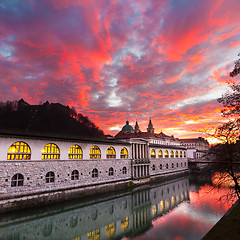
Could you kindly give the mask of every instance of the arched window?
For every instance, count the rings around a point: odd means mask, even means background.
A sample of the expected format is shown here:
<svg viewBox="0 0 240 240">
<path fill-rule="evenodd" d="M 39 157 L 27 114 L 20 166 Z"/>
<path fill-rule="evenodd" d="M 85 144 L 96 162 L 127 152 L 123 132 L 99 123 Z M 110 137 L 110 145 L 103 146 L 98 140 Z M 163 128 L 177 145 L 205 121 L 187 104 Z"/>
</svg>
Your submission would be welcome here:
<svg viewBox="0 0 240 240">
<path fill-rule="evenodd" d="M 164 200 L 161 200 L 159 206 L 160 204 L 160 210 L 162 213 L 165 209 L 165 205 L 163 201 Z"/>
<path fill-rule="evenodd" d="M 172 201 L 172 206 L 175 206 L 176 204 L 176 197 L 174 196 L 173 195 L 171 199 Z"/>
<path fill-rule="evenodd" d="M 155 165 L 153 163 L 152 170 L 155 171 Z"/>
<path fill-rule="evenodd" d="M 79 178 L 79 174 L 78 170 L 73 170 L 71 174 L 71 180 L 78 180 Z"/>
<path fill-rule="evenodd" d="M 161 171 L 162 168 L 162 164 L 161 163 L 159 167 Z"/>
<path fill-rule="evenodd" d="M 128 152 L 126 148 L 124 148 L 126 147 L 122 148 L 120 154 L 120 158 L 128 158 Z"/>
<path fill-rule="evenodd" d="M 167 150 L 166 149 L 164 156 L 166 158 L 170 157 L 169 156 L 169 154 Z"/>
<path fill-rule="evenodd" d="M 113 147 L 109 147 L 107 150 L 106 157 L 109 158 L 116 158 L 116 152 L 114 148 Z"/>
<path fill-rule="evenodd" d="M 178 169 L 179 164 L 177 162 L 176 166 Z"/>
<path fill-rule="evenodd" d="M 23 175 L 18 173 L 19 174 L 16 174 L 12 177 L 11 182 L 11 187 L 23 186 L 24 179 Z"/>
<path fill-rule="evenodd" d="M 184 150 L 184 157 L 186 157 L 186 152 Z"/>
<path fill-rule="evenodd" d="M 172 158 L 174 158 L 174 153 L 171 149 L 170 156 Z"/>
<path fill-rule="evenodd" d="M 106 234 L 108 238 L 111 238 L 115 233 L 116 228 L 115 223 L 112 223 L 106 226 Z"/>
<path fill-rule="evenodd" d="M 13 143 L 9 148 L 8 151 L 7 159 L 10 160 L 22 160 L 22 159 L 26 160 L 31 158 L 31 151 L 29 146 L 25 143 L 21 141 Z"/>
<path fill-rule="evenodd" d="M 127 168 L 124 166 L 122 170 L 122 174 L 127 174 Z"/>
<path fill-rule="evenodd" d="M 68 155 L 69 159 L 82 159 L 83 157 L 83 153 L 81 147 L 78 145 L 73 145 L 69 150 Z"/>
<path fill-rule="evenodd" d="M 92 178 L 97 178 L 98 176 L 98 171 L 95 167 L 92 171 Z"/>
<path fill-rule="evenodd" d="M 181 162 L 181 166 L 182 168 L 182 164 Z"/>
<path fill-rule="evenodd" d="M 167 210 L 169 210 L 170 206 L 171 206 L 171 202 L 169 198 L 168 200 L 167 198 L 166 203 Z"/>
<path fill-rule="evenodd" d="M 175 157 L 178 158 L 178 151 L 175 152 Z"/>
<path fill-rule="evenodd" d="M 111 168 L 109 168 L 108 174 L 109 176 L 113 176 L 114 174 L 114 170 L 111 166 Z"/>
<path fill-rule="evenodd" d="M 50 236 L 52 232 L 52 230 L 53 226 L 52 228 L 52 222 L 48 222 L 46 223 L 45 224 L 43 229 L 43 233 L 42 231 L 44 237 L 46 237 Z"/>
<path fill-rule="evenodd" d="M 100 238 L 100 229 L 96 229 L 92 231 L 87 233 L 87 239 L 90 240 L 96 240 L 94 239 L 99 240 Z"/>
<path fill-rule="evenodd" d="M 48 144 L 43 148 L 42 153 L 42 159 L 60 159 L 60 151 L 57 145 L 52 143 L 51 143 L 49 144 Z"/>
<path fill-rule="evenodd" d="M 168 169 L 168 162 L 166 165 L 166 169 Z"/>
<path fill-rule="evenodd" d="M 182 151 L 180 151 L 180 158 L 182 158 Z"/>
<path fill-rule="evenodd" d="M 51 171 L 47 173 L 45 177 L 45 182 L 48 183 L 53 183 L 55 180 L 55 176 L 54 172 Z"/>
<path fill-rule="evenodd" d="M 154 149 L 152 149 L 151 152 L 151 158 L 156 158 L 156 153 Z"/>
<path fill-rule="evenodd" d="M 101 152 L 99 147 L 98 146 L 94 146 L 90 149 L 89 158 L 92 159 L 100 159 L 101 157 Z"/>
<path fill-rule="evenodd" d="M 129 225 L 129 219 L 128 215 L 125 219 L 121 220 L 121 227 L 122 231 L 126 231 Z"/>
<path fill-rule="evenodd" d="M 70 221 L 70 227 L 73 228 L 77 226 L 78 220 L 78 216 L 74 215 L 76 216 L 71 216 Z"/>
<path fill-rule="evenodd" d="M 157 205 L 153 205 L 152 208 L 152 212 L 153 216 L 157 214 Z"/>
<path fill-rule="evenodd" d="M 174 168 L 174 163 L 172 163 L 172 168 Z"/>
<path fill-rule="evenodd" d="M 163 156 L 162 150 L 159 150 L 158 153 L 158 158 L 162 158 Z"/>
</svg>

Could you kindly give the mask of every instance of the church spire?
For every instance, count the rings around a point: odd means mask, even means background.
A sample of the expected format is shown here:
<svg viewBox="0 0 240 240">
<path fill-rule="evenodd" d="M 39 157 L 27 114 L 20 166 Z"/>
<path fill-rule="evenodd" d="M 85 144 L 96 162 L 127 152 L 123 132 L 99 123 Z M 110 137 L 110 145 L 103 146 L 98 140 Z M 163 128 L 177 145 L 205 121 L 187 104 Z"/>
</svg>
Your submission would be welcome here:
<svg viewBox="0 0 240 240">
<path fill-rule="evenodd" d="M 154 130 L 153 125 L 151 121 L 151 118 L 150 118 L 147 130 L 147 132 L 152 133 L 154 133 Z"/>
<path fill-rule="evenodd" d="M 140 131 L 139 126 L 137 122 L 137 119 L 136 121 L 135 128 L 135 132 L 138 133 Z"/>
</svg>

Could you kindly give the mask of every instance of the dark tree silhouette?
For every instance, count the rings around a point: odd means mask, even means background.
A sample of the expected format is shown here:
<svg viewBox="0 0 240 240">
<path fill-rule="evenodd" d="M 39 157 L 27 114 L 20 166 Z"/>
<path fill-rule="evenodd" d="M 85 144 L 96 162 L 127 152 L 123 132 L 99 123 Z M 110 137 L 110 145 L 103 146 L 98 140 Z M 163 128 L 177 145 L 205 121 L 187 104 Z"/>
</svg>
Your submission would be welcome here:
<svg viewBox="0 0 240 240">
<path fill-rule="evenodd" d="M 240 199 L 240 161 L 240 139 L 239 141 L 240 133 L 240 84 L 235 83 L 230 86 L 232 91 L 229 91 L 220 98 L 217 101 L 223 104 L 222 115 L 229 117 L 229 121 L 222 125 L 217 128 L 213 136 L 218 139 L 222 143 L 212 148 L 210 153 L 213 154 L 215 160 L 214 169 L 219 172 L 218 178 L 216 182 L 218 186 L 222 186 L 226 184 L 231 184 L 235 191 L 235 193 L 238 197 Z M 231 78 L 237 76 L 240 72 L 240 58 L 235 62 L 235 66 L 233 70 L 230 74 Z"/>
<path fill-rule="evenodd" d="M 48 101 L 42 104 L 38 105 L 30 105 L 22 99 L 20 101 L 16 101 L 3 103 L 0 103 L 0 129 L 15 130 L 19 130 L 29 134 L 34 133 L 39 133 L 47 135 L 56 134 L 60 135 L 73 136 L 77 136 L 89 138 L 102 138 L 104 135 L 103 131 L 101 130 L 92 122 L 86 117 L 81 114 L 77 114 L 75 108 L 69 108 L 68 106 L 64 106 L 58 103 L 49 103 Z"/>
<path fill-rule="evenodd" d="M 230 76 L 233 77 L 237 76 L 240 72 L 240 57 L 236 62 L 235 60 L 235 65 L 233 70 L 234 71 L 230 72 Z M 237 55 L 240 56 L 240 53 Z"/>
</svg>

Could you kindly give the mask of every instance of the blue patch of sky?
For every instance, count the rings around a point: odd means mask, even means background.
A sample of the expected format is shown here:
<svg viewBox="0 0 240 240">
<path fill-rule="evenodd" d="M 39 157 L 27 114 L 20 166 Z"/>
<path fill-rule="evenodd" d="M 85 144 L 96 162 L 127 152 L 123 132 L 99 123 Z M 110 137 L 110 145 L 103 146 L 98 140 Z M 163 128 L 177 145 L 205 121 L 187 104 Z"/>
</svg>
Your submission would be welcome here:
<svg viewBox="0 0 240 240">
<path fill-rule="evenodd" d="M 2 11 L 9 13 L 11 13 L 15 15 L 16 16 L 23 16 L 27 13 L 25 12 L 30 12 L 32 10 L 30 5 L 28 5 L 27 1 L 17 0 L 1 0 L 0 3 L 0 8 L 2 8 Z"/>
<path fill-rule="evenodd" d="M 0 55 L 5 58 L 11 58 L 13 55 L 14 47 L 8 44 L 8 42 L 13 40 L 14 38 L 11 36 L 8 37 L 3 40 L 2 41 L 2 42 L 0 46 Z"/>
<path fill-rule="evenodd" d="M 173 9 L 177 12 L 186 12 L 190 10 L 191 9 L 196 9 L 194 10 L 198 9 L 199 6 L 204 5 L 202 4 L 206 1 L 204 0 L 200 0 L 202 1 L 196 0 L 169 0 L 170 5 L 172 9 Z"/>
</svg>

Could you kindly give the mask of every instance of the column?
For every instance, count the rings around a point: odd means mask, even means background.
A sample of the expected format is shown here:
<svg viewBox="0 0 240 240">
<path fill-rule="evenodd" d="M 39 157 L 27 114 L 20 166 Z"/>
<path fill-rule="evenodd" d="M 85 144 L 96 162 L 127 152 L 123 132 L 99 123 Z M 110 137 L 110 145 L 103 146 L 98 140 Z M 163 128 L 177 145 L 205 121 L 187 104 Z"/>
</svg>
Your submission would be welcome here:
<svg viewBox="0 0 240 240">
<path fill-rule="evenodd" d="M 137 144 L 135 144 L 135 158 L 138 159 L 138 153 L 137 148 Z"/>
</svg>

